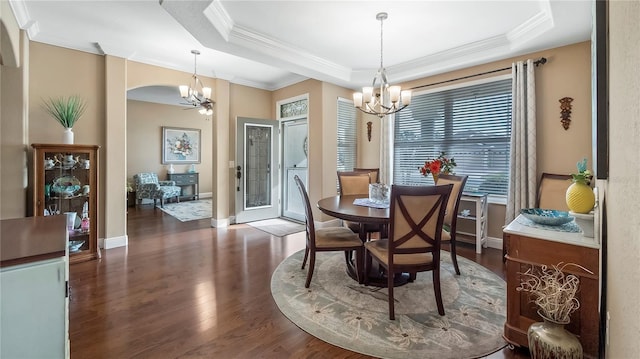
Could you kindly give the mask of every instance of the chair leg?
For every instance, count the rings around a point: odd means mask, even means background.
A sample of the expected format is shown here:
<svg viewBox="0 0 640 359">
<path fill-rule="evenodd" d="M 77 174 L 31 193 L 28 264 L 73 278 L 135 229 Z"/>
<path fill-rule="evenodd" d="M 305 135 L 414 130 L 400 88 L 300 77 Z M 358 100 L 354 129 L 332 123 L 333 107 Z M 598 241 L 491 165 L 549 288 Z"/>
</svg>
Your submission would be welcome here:
<svg viewBox="0 0 640 359">
<path fill-rule="evenodd" d="M 364 264 L 364 247 L 361 247 L 356 250 L 356 257 L 357 270 L 358 282 L 359 284 L 363 284 L 365 279 Z"/>
<path fill-rule="evenodd" d="M 439 266 L 438 266 L 432 270 L 434 290 L 437 304 L 438 312 L 441 316 L 444 316 L 445 314 L 442 297 L 441 293 L 440 278 L 440 273 Z"/>
<path fill-rule="evenodd" d="M 310 262 L 308 270 L 307 279 L 306 278 L 305 288 L 309 288 L 311 280 L 313 275 L 315 263 L 316 255 L 315 251 L 311 251 L 310 256 Z"/>
<path fill-rule="evenodd" d="M 304 270 L 308 257 L 309 252 L 309 248 L 307 245 L 305 248 L 305 252 L 302 264 L 301 269 Z"/>
<path fill-rule="evenodd" d="M 457 260 L 456 247 L 456 242 L 455 240 L 451 240 L 450 243 L 450 250 L 452 262 L 454 266 L 455 271 L 457 275 L 460 275 L 460 272 Z"/>
<path fill-rule="evenodd" d="M 369 276 L 370 270 L 372 266 L 372 257 L 370 253 L 365 249 L 364 250 L 364 264 L 363 279 L 363 283 L 366 285 L 370 284 L 369 283 Z"/>
<path fill-rule="evenodd" d="M 390 320 L 395 320 L 394 303 L 394 273 L 389 270 L 387 272 L 387 282 L 388 294 L 389 314 Z"/>
</svg>

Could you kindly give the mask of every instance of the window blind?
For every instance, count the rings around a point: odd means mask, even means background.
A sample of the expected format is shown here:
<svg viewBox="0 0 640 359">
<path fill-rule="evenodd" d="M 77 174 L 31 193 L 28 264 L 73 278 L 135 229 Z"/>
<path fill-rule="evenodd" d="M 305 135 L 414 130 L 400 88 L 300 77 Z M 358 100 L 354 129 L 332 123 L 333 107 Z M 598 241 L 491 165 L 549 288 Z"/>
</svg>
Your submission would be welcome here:
<svg viewBox="0 0 640 359">
<path fill-rule="evenodd" d="M 394 133 L 394 155 L 393 176 L 395 184 L 433 184 L 432 176 L 423 177 L 418 170 L 427 161 L 437 158 L 441 152 L 445 152 L 448 158 L 454 158 L 458 166 L 453 170 L 456 174 L 469 176 L 464 191 L 475 191 L 488 193 L 492 195 L 506 196 L 508 189 L 512 99 L 511 78 L 457 88 L 414 95 L 411 106 L 396 114 Z"/>
<path fill-rule="evenodd" d="M 357 136 L 356 127 L 356 110 L 352 101 L 342 98 L 338 98 L 337 105 L 337 171 L 352 171 L 356 164 Z"/>
</svg>

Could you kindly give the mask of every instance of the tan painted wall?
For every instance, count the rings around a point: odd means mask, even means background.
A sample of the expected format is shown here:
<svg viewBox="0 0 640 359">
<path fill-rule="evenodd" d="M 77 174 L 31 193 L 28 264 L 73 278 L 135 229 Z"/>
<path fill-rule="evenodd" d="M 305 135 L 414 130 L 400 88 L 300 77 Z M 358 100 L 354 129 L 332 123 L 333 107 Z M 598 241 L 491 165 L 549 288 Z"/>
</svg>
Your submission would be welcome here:
<svg viewBox="0 0 640 359">
<path fill-rule="evenodd" d="M 637 67 L 640 60 L 640 53 L 637 46 L 640 42 L 640 31 L 638 31 L 638 20 L 640 16 L 640 1 L 609 1 L 609 30 L 610 108 L 609 125 L 610 173 L 607 191 L 608 241 L 607 284 L 607 312 L 611 315 L 606 352 L 607 358 L 631 358 L 638 357 L 637 344 L 640 338 L 640 307 L 637 302 L 640 297 L 640 268 L 638 264 L 640 257 L 640 222 L 636 216 L 640 211 L 640 195 L 637 189 L 640 166 L 638 159 L 640 152 L 640 78 Z"/>
<path fill-rule="evenodd" d="M 229 157 L 228 161 L 234 161 L 235 166 L 237 127 L 237 118 L 241 117 L 261 119 L 273 119 L 275 122 L 275 116 L 273 111 L 272 92 L 264 90 L 241 85 L 230 84 L 230 100 L 229 129 L 230 134 L 229 139 Z M 229 168 L 228 172 L 229 184 L 227 192 L 229 195 L 229 214 L 235 215 L 235 172 L 234 168 Z"/>
<path fill-rule="evenodd" d="M 29 47 L 23 45 L 28 42 L 25 33 L 20 33 L 16 56 L 20 58 L 21 67 L 13 67 L 5 64 L 0 67 L 0 141 L 1 145 L 0 156 L 0 219 L 19 218 L 24 217 L 27 212 L 27 194 L 28 184 L 27 180 L 28 160 L 27 135 L 28 127 L 27 118 L 29 109 L 22 105 L 28 101 L 28 67 Z M 4 9 L 6 2 L 2 2 L 3 12 L 3 25 L 7 16 L 13 17 L 11 12 Z M 2 55 L 4 58 L 5 52 L 4 47 Z M 3 46 L 6 39 L 2 38 Z"/>
<path fill-rule="evenodd" d="M 63 127 L 47 114 L 42 107 L 42 101 L 51 97 L 79 95 L 88 102 L 86 111 L 73 128 L 75 144 L 91 144 L 100 146 L 99 183 L 105 184 L 106 165 L 104 160 L 106 155 L 105 142 L 105 64 L 104 57 L 36 42 L 30 42 L 29 100 L 28 105 L 29 110 L 28 144 L 35 143 L 61 143 Z M 105 218 L 105 187 L 101 186 L 98 197 L 99 224 L 98 231 L 98 238 L 103 238 L 105 232 L 104 228 Z"/>
<path fill-rule="evenodd" d="M 212 120 L 200 114 L 195 110 L 185 110 L 184 107 L 152 103 L 140 101 L 127 100 L 127 124 L 126 128 L 127 138 L 127 165 L 126 176 L 128 181 L 133 183 L 133 176 L 138 173 L 145 172 L 156 172 L 160 179 L 166 179 L 168 165 L 162 164 L 161 152 L 162 148 L 162 126 L 196 129 L 201 130 L 201 163 L 194 166 L 199 174 L 199 193 L 212 193 L 213 139 Z M 190 165 L 174 164 L 175 173 L 183 173 L 189 171 Z"/>
</svg>

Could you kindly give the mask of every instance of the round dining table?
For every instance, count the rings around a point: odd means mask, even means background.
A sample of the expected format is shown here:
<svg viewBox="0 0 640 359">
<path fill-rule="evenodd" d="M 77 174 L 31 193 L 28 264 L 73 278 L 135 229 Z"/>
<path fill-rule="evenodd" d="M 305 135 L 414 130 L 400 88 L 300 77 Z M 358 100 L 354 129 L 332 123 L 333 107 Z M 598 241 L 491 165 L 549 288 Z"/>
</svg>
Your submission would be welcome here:
<svg viewBox="0 0 640 359">
<path fill-rule="evenodd" d="M 380 225 L 382 238 L 386 237 L 386 232 L 389 222 L 389 208 L 377 208 L 354 204 L 355 200 L 361 198 L 368 198 L 368 195 L 340 195 L 324 198 L 318 201 L 317 206 L 320 211 L 330 216 L 344 220 L 366 224 Z M 383 287 L 387 287 L 387 280 L 383 270 L 374 265 L 367 274 L 370 284 Z M 357 280 L 357 273 L 353 259 L 353 253 L 348 250 L 345 254 L 347 268 L 347 272 L 352 278 Z M 400 273 L 395 275 L 394 282 L 394 286 L 399 286 L 407 283 L 410 276 L 406 273 Z M 364 229 L 364 225 L 360 225 L 359 237 L 364 243 L 368 239 Z"/>
</svg>

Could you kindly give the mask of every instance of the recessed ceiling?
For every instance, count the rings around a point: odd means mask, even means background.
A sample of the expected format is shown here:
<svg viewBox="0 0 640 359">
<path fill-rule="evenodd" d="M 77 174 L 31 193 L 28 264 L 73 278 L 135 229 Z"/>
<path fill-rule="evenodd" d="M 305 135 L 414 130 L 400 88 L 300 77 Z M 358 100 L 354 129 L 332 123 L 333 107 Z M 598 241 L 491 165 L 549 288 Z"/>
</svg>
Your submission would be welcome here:
<svg viewBox="0 0 640 359">
<path fill-rule="evenodd" d="M 202 53 L 198 58 L 198 74 L 227 80 L 234 83 L 270 90 L 279 89 L 310 77 L 354 89 L 370 83 L 380 63 L 380 22 L 376 20 L 376 13 L 383 11 L 390 14 L 384 24 L 384 63 L 391 82 L 401 82 L 541 50 L 589 40 L 591 35 L 591 1 L 540 0 L 536 1 L 188 1 L 181 0 L 144 1 L 37 1 L 19 0 L 10 2 L 20 27 L 26 30 L 31 40 L 98 54 L 107 54 L 135 61 L 193 73 L 193 49 L 199 49 Z"/>
</svg>

